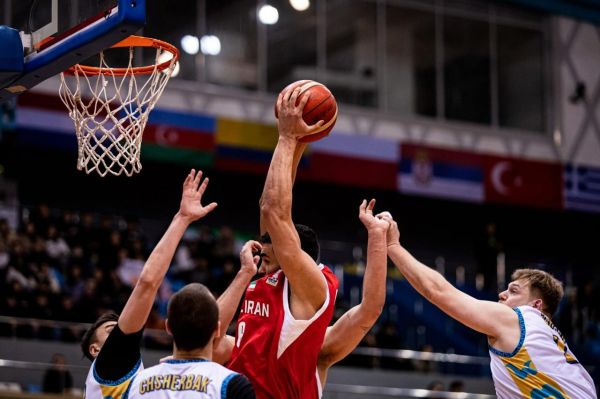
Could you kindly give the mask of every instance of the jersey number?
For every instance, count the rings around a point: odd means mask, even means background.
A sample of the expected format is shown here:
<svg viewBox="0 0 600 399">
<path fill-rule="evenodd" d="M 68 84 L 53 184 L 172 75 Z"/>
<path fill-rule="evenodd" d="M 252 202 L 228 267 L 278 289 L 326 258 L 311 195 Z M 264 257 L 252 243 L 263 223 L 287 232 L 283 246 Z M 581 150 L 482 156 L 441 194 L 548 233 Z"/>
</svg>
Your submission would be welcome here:
<svg viewBox="0 0 600 399">
<path fill-rule="evenodd" d="M 553 339 L 556 344 L 561 352 L 563 352 L 567 363 L 572 364 L 578 364 L 578 361 L 569 353 L 568 348 L 565 342 L 560 339 L 557 335 L 553 335 Z"/>
<path fill-rule="evenodd" d="M 237 338 L 236 343 L 236 345 L 239 349 L 241 341 L 245 331 L 245 327 L 246 323 L 244 322 L 240 322 L 238 325 Z"/>
</svg>

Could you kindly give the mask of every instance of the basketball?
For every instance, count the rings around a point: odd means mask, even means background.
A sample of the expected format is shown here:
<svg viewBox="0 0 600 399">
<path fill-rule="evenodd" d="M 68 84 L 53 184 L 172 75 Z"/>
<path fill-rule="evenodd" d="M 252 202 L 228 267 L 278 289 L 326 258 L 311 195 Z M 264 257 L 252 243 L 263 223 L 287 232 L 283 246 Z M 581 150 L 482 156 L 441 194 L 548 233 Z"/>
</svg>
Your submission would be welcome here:
<svg viewBox="0 0 600 399">
<path fill-rule="evenodd" d="M 310 92 L 310 98 L 306 104 L 303 113 L 303 119 L 309 125 L 313 125 L 322 119 L 325 123 L 309 135 L 302 137 L 299 141 L 304 143 L 317 141 L 329 135 L 335 124 L 338 110 L 335 98 L 329 89 L 324 85 L 318 82 L 310 80 L 301 80 L 288 85 L 283 91 L 301 86 L 301 91 L 296 102 L 300 101 L 303 95 Z M 275 116 L 278 117 L 276 104 L 275 106 Z"/>
</svg>

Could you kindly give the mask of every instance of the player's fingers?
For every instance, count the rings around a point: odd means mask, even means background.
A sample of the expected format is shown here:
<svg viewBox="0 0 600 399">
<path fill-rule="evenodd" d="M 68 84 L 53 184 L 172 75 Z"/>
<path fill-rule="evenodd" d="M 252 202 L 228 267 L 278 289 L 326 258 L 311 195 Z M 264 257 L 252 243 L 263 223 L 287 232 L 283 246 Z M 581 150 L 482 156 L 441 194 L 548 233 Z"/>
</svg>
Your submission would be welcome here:
<svg viewBox="0 0 600 399">
<path fill-rule="evenodd" d="M 359 207 L 359 216 L 361 216 L 364 212 L 365 214 L 367 203 L 366 199 L 363 199 Z"/>
<path fill-rule="evenodd" d="M 203 173 L 201 170 L 198 170 L 194 179 L 193 187 L 195 191 L 198 191 L 200 189 L 200 185 Z"/>
<path fill-rule="evenodd" d="M 216 202 L 212 202 L 204 207 L 205 210 L 207 214 L 213 211 L 218 205 Z"/>
<path fill-rule="evenodd" d="M 371 199 L 367 207 L 366 211 L 372 213 L 376 202 L 376 199 L 372 198 L 374 199 Z"/>
<path fill-rule="evenodd" d="M 202 182 L 198 188 L 197 191 L 201 197 L 203 195 L 209 183 L 209 179 L 207 176 Z"/>
<path fill-rule="evenodd" d="M 183 186 L 185 189 L 191 180 L 192 180 L 191 171 L 186 177 L 183 183 Z"/>
<path fill-rule="evenodd" d="M 316 123 L 312 125 L 308 126 L 305 122 L 306 128 L 310 131 L 316 130 L 319 129 L 322 125 L 323 127 L 324 122 L 325 121 L 321 120 Z"/>
<path fill-rule="evenodd" d="M 283 98 L 282 105 L 283 107 L 287 107 L 287 106 L 289 102 L 290 97 L 293 91 L 289 89 L 285 91 Z"/>
<path fill-rule="evenodd" d="M 297 104 L 298 97 L 300 94 L 300 87 L 298 87 L 294 89 L 290 97 L 290 106 L 292 107 L 296 107 L 296 102 Z M 303 109 L 302 102 L 303 102 L 306 95 L 302 98 L 302 99 L 299 106 L 297 107 L 301 110 Z"/>
<path fill-rule="evenodd" d="M 311 96 L 311 94 L 310 92 L 306 92 L 302 97 L 299 104 L 298 105 L 298 109 L 299 107 L 300 111 L 303 111 L 304 108 Z M 298 90 L 298 93 L 300 93 L 300 90 Z M 298 89 L 300 89 L 299 87 Z"/>
<path fill-rule="evenodd" d="M 283 101 L 283 97 L 285 93 L 282 90 L 278 96 L 276 105 L 277 111 L 277 118 L 281 110 Z"/>
</svg>

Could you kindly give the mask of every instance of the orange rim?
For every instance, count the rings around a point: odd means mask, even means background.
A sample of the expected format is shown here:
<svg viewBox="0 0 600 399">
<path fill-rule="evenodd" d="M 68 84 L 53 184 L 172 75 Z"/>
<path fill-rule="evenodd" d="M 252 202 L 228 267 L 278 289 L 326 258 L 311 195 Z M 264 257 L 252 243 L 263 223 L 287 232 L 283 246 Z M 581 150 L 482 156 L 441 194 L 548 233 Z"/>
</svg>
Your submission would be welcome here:
<svg viewBox="0 0 600 399">
<path fill-rule="evenodd" d="M 136 47 L 144 47 L 160 49 L 170 52 L 174 57 L 160 64 L 129 68 L 103 68 L 78 64 L 66 69 L 65 74 L 74 75 L 80 72 L 90 76 L 98 75 L 123 76 L 130 74 L 135 75 L 143 75 L 150 74 L 156 69 L 163 71 L 169 67 L 172 62 L 177 62 L 179 58 L 179 52 L 176 47 L 166 42 L 156 39 L 132 35 L 110 47 L 113 48 Z"/>
</svg>

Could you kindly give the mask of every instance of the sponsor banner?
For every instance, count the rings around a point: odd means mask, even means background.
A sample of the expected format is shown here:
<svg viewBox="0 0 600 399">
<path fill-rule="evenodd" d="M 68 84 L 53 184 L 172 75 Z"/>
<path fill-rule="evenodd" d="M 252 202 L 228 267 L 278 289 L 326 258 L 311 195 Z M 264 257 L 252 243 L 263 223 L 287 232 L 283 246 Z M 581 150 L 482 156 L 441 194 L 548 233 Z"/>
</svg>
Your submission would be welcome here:
<svg viewBox="0 0 600 399">
<path fill-rule="evenodd" d="M 480 155 L 457 151 L 407 144 L 402 144 L 401 149 L 401 158 L 397 178 L 397 186 L 400 192 L 413 195 L 419 195 L 460 200 L 474 202 L 483 202 L 485 197 L 483 159 Z"/>
<path fill-rule="evenodd" d="M 579 165 L 568 164 L 564 168 L 564 190 L 565 208 L 570 209 L 591 212 L 600 212 L 600 168 L 595 168 Z"/>
</svg>

